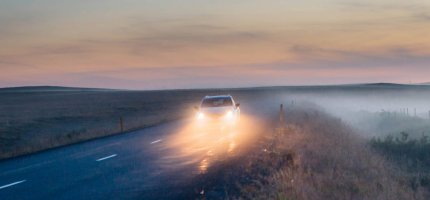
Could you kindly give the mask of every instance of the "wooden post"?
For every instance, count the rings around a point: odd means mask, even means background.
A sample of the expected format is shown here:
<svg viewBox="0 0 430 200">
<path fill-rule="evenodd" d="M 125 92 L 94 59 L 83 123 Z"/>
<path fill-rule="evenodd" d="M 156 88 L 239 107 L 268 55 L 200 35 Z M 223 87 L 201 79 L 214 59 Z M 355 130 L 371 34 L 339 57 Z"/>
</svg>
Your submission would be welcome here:
<svg viewBox="0 0 430 200">
<path fill-rule="evenodd" d="M 122 133 L 124 130 L 123 119 L 124 118 L 120 117 L 120 129 Z"/>
<path fill-rule="evenodd" d="M 280 104 L 280 110 L 279 119 L 282 127 L 283 127 L 284 121 L 284 113 L 283 104 Z"/>
</svg>

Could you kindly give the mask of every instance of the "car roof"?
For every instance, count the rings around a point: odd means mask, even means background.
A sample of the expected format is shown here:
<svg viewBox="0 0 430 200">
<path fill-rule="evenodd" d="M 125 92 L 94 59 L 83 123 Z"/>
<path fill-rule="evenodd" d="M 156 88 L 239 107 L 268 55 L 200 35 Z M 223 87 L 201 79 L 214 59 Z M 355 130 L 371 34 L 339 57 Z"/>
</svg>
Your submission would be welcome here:
<svg viewBox="0 0 430 200">
<path fill-rule="evenodd" d="M 232 98 L 232 96 L 230 95 L 220 95 L 210 96 L 208 95 L 204 97 L 204 99 L 215 98 Z"/>
</svg>

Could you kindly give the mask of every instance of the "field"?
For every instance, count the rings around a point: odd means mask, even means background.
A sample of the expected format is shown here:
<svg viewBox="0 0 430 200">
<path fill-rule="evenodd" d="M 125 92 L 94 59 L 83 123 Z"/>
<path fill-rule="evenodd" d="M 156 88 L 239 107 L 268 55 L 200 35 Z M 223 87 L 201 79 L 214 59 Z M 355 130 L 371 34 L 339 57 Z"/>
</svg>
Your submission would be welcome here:
<svg viewBox="0 0 430 200">
<path fill-rule="evenodd" d="M 0 91 L 0 158 L 6 158 L 91 139 L 121 132 L 121 118 L 123 125 L 123 132 L 145 127 L 179 118 L 184 115 L 184 111 L 190 110 L 198 98 L 199 93 L 195 93 L 195 96 L 191 96 L 185 92 L 177 91 L 167 91 L 141 92 L 106 90 L 95 90 L 64 88 L 31 88 L 24 90 L 12 90 Z"/>
<path fill-rule="evenodd" d="M 243 106 L 245 110 L 259 110 L 251 113 L 266 121 L 260 139 L 245 156 L 235 157 L 226 162 L 211 166 L 208 172 L 200 175 L 186 187 L 191 187 L 196 189 L 182 194 L 185 198 L 294 199 L 428 199 L 430 195 L 430 158 L 429 151 L 430 121 L 429 117 L 430 105 L 428 101 L 430 94 L 430 86 L 420 86 L 385 84 L 363 85 L 279 87 L 232 89 L 180 90 L 160 91 L 137 91 L 47 87 L 37 87 L 0 89 L 0 158 L 4 159 L 97 138 L 126 132 L 192 116 L 194 106 L 198 104 L 202 96 L 213 94 L 232 94 Z M 279 104 L 284 105 L 284 110 L 279 113 Z M 279 115 L 284 115 L 283 120 L 279 121 Z M 205 192 L 200 193 L 203 187 Z"/>
</svg>

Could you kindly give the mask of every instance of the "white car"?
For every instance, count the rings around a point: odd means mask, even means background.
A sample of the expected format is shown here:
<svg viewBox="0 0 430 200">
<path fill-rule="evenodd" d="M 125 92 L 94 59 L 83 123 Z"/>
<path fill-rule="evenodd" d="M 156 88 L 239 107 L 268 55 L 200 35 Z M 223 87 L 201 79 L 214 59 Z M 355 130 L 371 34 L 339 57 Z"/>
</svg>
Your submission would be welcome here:
<svg viewBox="0 0 430 200">
<path fill-rule="evenodd" d="M 196 117 L 198 122 L 202 124 L 213 123 L 219 123 L 225 125 L 235 125 L 239 122 L 240 118 L 240 107 L 239 109 L 240 104 L 235 102 L 231 95 L 221 95 L 217 96 L 205 96 L 202 100 L 200 106 L 196 108 L 198 112 Z"/>
</svg>

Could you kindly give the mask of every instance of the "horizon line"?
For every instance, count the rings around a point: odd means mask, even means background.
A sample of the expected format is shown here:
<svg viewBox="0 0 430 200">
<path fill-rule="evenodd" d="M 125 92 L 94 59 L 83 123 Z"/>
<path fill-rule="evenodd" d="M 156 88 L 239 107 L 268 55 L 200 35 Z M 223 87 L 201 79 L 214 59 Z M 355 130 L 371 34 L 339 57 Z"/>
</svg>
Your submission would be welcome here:
<svg viewBox="0 0 430 200">
<path fill-rule="evenodd" d="M 138 89 L 116 88 L 111 88 L 89 87 L 72 86 L 64 85 L 28 85 L 18 86 L 4 87 L 0 87 L 0 90 L 9 89 L 32 88 L 40 88 L 44 87 L 51 88 L 62 88 L 75 89 L 110 90 L 114 90 L 137 91 L 158 91 L 181 90 L 204 90 L 227 89 L 240 89 L 263 88 L 287 87 L 320 87 L 343 86 L 367 85 L 376 85 L 380 84 L 393 85 L 414 86 L 425 85 L 429 85 L 429 82 L 419 83 L 406 83 L 384 82 L 364 82 L 362 83 L 351 83 L 329 84 L 323 84 L 301 85 L 270 85 L 250 86 L 228 87 L 212 87 L 190 88 L 174 88 L 152 89 Z"/>
</svg>

